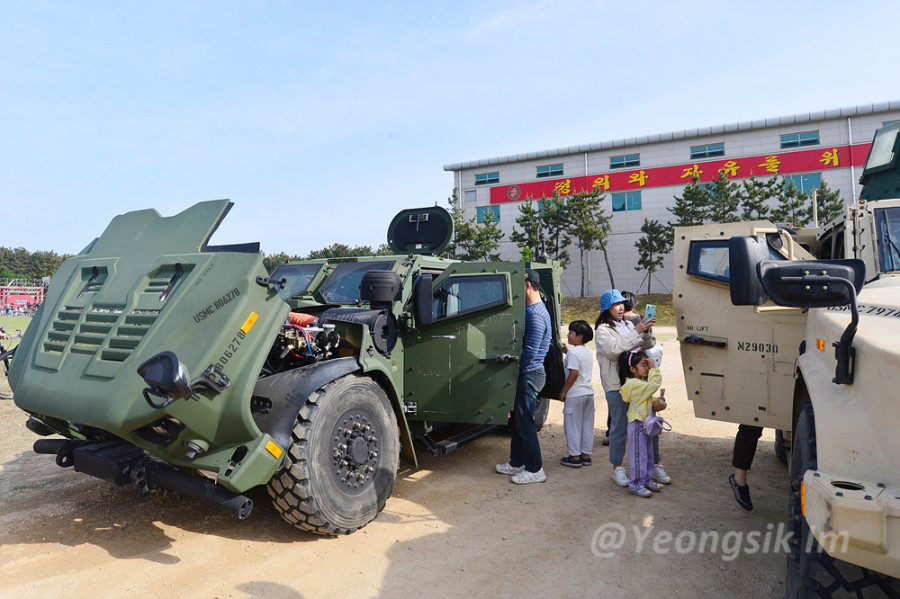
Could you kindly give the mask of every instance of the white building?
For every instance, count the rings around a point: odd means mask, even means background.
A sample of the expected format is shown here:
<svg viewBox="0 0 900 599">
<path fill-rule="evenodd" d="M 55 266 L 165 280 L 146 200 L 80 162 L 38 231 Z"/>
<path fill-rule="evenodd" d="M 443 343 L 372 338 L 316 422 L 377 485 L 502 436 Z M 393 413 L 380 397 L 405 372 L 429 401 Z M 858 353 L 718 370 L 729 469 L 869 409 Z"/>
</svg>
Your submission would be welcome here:
<svg viewBox="0 0 900 599">
<path fill-rule="evenodd" d="M 887 122 L 900 120 L 900 101 L 881 103 L 581 145 L 445 165 L 443 170 L 452 171 L 466 218 L 497 215 L 505 236 L 500 246 L 501 260 L 519 260 L 520 250 L 508 238 L 515 224 L 519 206 L 525 198 L 551 197 L 556 189 L 565 195 L 600 186 L 608 197 L 602 207 L 613 216 L 608 251 L 617 287 L 646 293 L 645 273 L 636 271 L 636 243 L 645 218 L 669 223 L 675 196 L 681 196 L 693 173 L 699 173 L 701 183 L 713 180 L 721 169 L 737 180 L 753 176 L 762 179 L 777 175 L 792 179 L 800 190 L 808 193 L 824 180 L 831 190 L 839 190 L 845 202 L 855 201 L 859 194 L 858 182 L 875 130 Z M 588 258 L 586 296 L 598 295 L 611 286 L 601 250 L 593 250 Z M 580 295 L 582 275 L 577 248 L 570 248 L 571 261 L 563 278 L 563 294 L 571 296 Z M 669 256 L 652 284 L 654 293 L 672 290 L 672 262 Z"/>
</svg>

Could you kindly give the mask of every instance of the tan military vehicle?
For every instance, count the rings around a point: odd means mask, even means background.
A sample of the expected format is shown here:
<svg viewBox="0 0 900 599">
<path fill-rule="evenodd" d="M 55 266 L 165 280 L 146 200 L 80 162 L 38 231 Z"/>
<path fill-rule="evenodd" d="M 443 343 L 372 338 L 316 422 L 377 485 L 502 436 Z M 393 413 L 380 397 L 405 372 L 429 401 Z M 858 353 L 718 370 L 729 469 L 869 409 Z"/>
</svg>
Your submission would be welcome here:
<svg viewBox="0 0 900 599">
<path fill-rule="evenodd" d="M 878 130 L 861 181 L 865 185 L 859 204 L 848 207 L 845 214 L 821 228 L 792 231 L 763 221 L 676 228 L 674 304 L 688 395 L 698 417 L 777 429 L 776 452 L 790 462 L 791 489 L 788 519 L 793 532 L 786 587 L 788 597 L 874 596 L 900 597 L 900 354 L 900 122 Z"/>
</svg>

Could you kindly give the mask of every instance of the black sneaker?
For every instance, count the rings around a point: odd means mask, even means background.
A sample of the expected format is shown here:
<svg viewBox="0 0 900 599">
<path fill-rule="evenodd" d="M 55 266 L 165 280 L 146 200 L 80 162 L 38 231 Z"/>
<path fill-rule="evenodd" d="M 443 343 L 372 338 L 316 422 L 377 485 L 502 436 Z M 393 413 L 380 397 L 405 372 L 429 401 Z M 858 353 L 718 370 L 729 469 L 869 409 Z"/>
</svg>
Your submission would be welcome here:
<svg viewBox="0 0 900 599">
<path fill-rule="evenodd" d="M 750 497 L 749 485 L 738 485 L 733 474 L 729 475 L 729 481 L 733 491 L 735 499 L 739 505 L 747 511 L 751 511 L 753 507 Z"/>
<path fill-rule="evenodd" d="M 566 456 L 560 459 L 561 465 L 576 468 L 580 468 L 582 465 L 582 460 L 579 458 L 574 458 L 571 456 Z"/>
</svg>

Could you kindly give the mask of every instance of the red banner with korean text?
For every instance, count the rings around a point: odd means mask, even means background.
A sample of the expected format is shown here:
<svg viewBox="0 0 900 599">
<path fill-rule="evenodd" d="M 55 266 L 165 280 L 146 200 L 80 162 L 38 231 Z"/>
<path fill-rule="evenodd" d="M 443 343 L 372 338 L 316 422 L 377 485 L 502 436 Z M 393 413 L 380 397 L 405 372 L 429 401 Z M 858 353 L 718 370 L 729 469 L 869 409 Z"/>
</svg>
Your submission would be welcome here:
<svg viewBox="0 0 900 599">
<path fill-rule="evenodd" d="M 695 174 L 701 182 L 710 182 L 716 179 L 720 171 L 724 171 L 730 179 L 773 176 L 863 166 L 867 157 L 871 144 L 866 143 L 788 152 L 782 152 L 766 155 L 691 163 L 673 166 L 617 171 L 599 174 L 492 187 L 490 191 L 490 204 L 523 200 L 530 198 L 552 197 L 557 191 L 563 197 L 587 190 L 597 189 L 605 193 L 623 192 L 649 188 L 689 184 Z"/>
</svg>

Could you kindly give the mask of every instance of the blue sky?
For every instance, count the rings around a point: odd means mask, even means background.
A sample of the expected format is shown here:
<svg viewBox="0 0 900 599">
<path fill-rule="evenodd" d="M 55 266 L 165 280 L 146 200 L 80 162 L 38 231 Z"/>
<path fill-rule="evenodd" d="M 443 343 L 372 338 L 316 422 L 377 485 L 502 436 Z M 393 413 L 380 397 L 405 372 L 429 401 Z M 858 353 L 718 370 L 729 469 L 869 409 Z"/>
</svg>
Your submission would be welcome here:
<svg viewBox="0 0 900 599">
<path fill-rule="evenodd" d="M 151 207 L 168 216 L 204 199 L 230 198 L 236 205 L 214 239 L 215 243 L 262 242 L 263 252 L 301 254 L 335 243 L 380 245 L 391 217 L 402 208 L 446 203 L 454 182 L 443 164 L 648 134 L 900 99 L 898 58 L 891 50 L 900 18 L 900 2 L 779 1 L 595 2 L 523 0 L 512 2 L 385 2 L 0 0 L 0 223 L 0 246 L 75 253 L 98 235 L 115 214 Z"/>
</svg>

